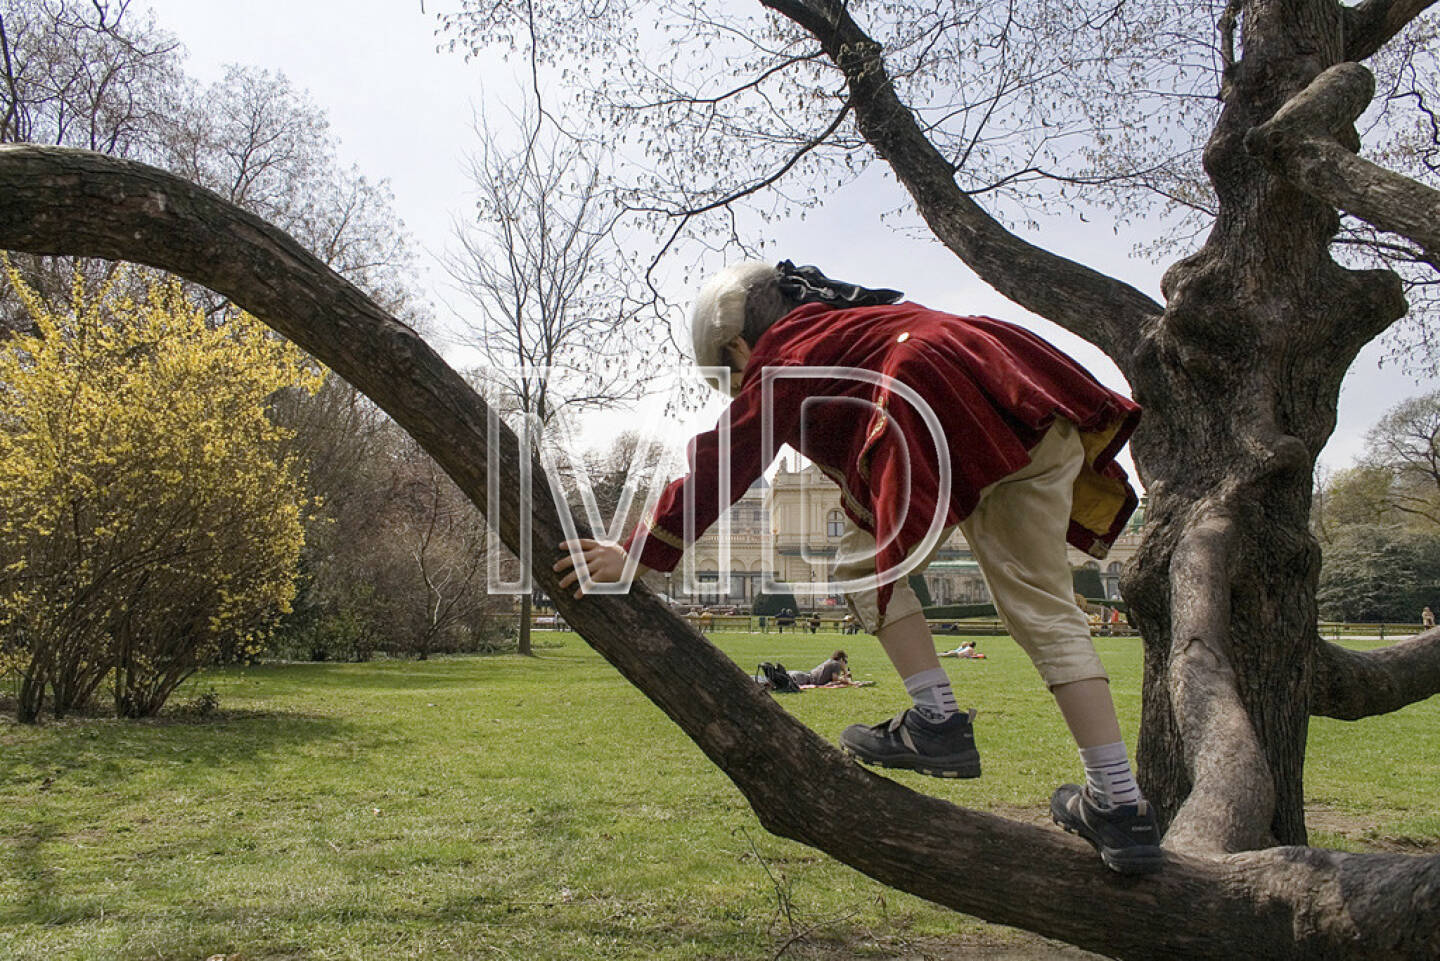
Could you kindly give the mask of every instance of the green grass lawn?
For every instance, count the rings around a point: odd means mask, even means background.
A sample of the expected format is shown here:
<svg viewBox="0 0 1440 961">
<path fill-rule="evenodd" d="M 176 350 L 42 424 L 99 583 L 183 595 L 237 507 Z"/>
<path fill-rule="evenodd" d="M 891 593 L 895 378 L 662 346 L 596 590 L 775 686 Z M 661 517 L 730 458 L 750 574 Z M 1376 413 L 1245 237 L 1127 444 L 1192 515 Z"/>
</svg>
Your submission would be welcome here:
<svg viewBox="0 0 1440 961">
<path fill-rule="evenodd" d="M 92 717 L 29 728 L 0 724 L 0 958 L 33 959 L 334 959 L 749 959 L 772 958 L 796 932 L 810 932 L 785 958 L 936 957 L 944 940 L 1010 938 L 1009 934 L 889 890 L 801 846 L 765 835 L 729 781 L 657 710 L 573 635 L 560 634 L 535 657 L 456 658 L 423 663 L 271 666 L 208 672 L 177 699 L 214 687 L 222 712 L 208 719 L 131 722 Z M 1316 841 L 1337 846 L 1434 846 L 1440 838 L 1434 799 L 1440 786 L 1440 705 L 1433 701 L 1361 725 L 1317 720 L 1312 729 L 1308 788 L 1326 822 Z M 987 773 L 979 781 L 955 782 L 898 774 L 906 783 L 965 805 L 1040 821 L 1051 789 L 1081 773 L 1062 723 L 1028 662 L 1006 638 L 984 638 L 988 661 L 946 661 L 963 702 L 981 708 L 976 730 Z M 848 649 L 857 678 L 877 681 L 872 689 L 807 691 L 782 703 L 828 739 L 854 721 L 878 721 L 907 703 L 872 637 L 719 634 L 715 640 L 746 670 L 764 658 L 810 669 L 837 646 Z M 1130 741 L 1139 709 L 1139 643 L 1133 639 L 1100 640 Z"/>
</svg>

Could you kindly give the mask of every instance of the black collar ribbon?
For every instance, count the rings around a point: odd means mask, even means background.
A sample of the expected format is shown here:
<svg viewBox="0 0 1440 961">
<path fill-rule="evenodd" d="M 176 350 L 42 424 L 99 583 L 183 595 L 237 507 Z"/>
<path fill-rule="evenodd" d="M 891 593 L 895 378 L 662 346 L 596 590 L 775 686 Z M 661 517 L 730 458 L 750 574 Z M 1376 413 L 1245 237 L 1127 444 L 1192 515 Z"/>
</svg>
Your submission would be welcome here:
<svg viewBox="0 0 1440 961">
<path fill-rule="evenodd" d="M 822 303 L 837 307 L 853 307 L 876 306 L 896 303 L 904 296 L 901 291 L 883 288 L 869 288 L 827 277 L 816 266 L 805 266 L 797 267 L 788 259 L 777 264 L 780 291 L 788 298 L 801 304 Z"/>
</svg>

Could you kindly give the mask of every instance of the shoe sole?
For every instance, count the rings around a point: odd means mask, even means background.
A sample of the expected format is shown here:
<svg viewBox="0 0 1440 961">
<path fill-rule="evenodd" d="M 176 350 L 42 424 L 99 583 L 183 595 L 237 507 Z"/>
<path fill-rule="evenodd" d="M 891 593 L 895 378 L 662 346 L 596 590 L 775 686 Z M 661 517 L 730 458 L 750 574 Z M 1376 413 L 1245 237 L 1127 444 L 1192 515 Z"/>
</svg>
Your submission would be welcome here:
<svg viewBox="0 0 1440 961">
<path fill-rule="evenodd" d="M 1101 861 L 1111 870 L 1122 875 L 1145 875 L 1155 873 L 1161 870 L 1164 864 L 1164 854 L 1157 848 L 1143 852 L 1128 852 L 1122 849 L 1118 851 L 1100 848 Z"/>
<path fill-rule="evenodd" d="M 968 759 L 946 763 L 918 758 L 889 758 L 869 757 L 858 752 L 848 745 L 841 745 L 843 752 L 864 763 L 885 768 L 910 770 L 933 777 L 944 778 L 969 779 L 981 777 L 981 766 L 978 757 L 972 760 Z"/>
<path fill-rule="evenodd" d="M 1096 849 L 1106 867 L 1117 873 L 1127 875 L 1140 875 L 1158 872 L 1163 866 L 1165 858 L 1163 851 L 1157 846 L 1139 846 L 1131 848 L 1109 848 L 1070 824 L 1057 813 L 1052 804 L 1052 821 L 1067 833 L 1076 835 Z"/>
</svg>

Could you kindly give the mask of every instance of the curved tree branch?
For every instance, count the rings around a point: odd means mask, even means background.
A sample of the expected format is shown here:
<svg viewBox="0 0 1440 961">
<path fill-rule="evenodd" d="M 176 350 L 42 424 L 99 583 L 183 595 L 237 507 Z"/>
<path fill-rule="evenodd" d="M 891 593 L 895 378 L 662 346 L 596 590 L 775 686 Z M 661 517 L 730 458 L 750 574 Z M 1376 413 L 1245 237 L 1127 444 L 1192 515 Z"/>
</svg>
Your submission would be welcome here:
<svg viewBox="0 0 1440 961">
<path fill-rule="evenodd" d="M 1440 252 L 1440 192 L 1356 156 L 1358 142 L 1352 125 L 1374 96 L 1374 78 L 1368 69 L 1356 63 L 1341 63 L 1327 69 L 1276 113 L 1272 119 L 1246 133 L 1246 149 L 1276 173 L 1316 197 L 1375 226 L 1410 239 L 1431 255 Z"/>
<path fill-rule="evenodd" d="M 1213 507 L 1208 514 L 1192 521 L 1177 545 L 1169 571 L 1174 622 L 1169 682 L 1172 706 L 1184 746 L 1193 789 L 1170 824 L 1164 843 L 1169 850 L 1213 854 L 1258 848 L 1274 842 L 1268 833 L 1275 802 L 1274 783 L 1255 731 L 1239 695 L 1236 676 L 1228 654 L 1231 589 L 1229 563 L 1236 522 L 1223 507 Z"/>
<path fill-rule="evenodd" d="M 1386 647 L 1368 651 L 1354 651 L 1329 642 L 1319 642 L 1312 686 L 1312 714 L 1346 720 L 1353 720 L 1390 712 L 1440 693 L 1440 629 L 1433 629 Z"/>
<path fill-rule="evenodd" d="M 1060 833 L 957 807 L 866 771 L 794 719 L 743 672 L 641 586 L 627 596 L 593 595 L 579 601 L 559 590 L 551 564 L 562 529 L 537 464 L 531 491 L 521 490 L 517 438 L 507 430 L 488 436 L 489 411 L 475 392 L 409 329 L 275 228 L 198 187 L 156 169 L 81 151 L 8 145 L 0 153 L 0 249 L 132 260 L 172 271 L 216 290 L 300 344 L 369 395 L 419 441 L 483 512 L 489 481 L 497 484 L 499 515 L 488 518 L 511 550 L 528 558 L 535 577 L 581 636 L 673 719 L 738 786 L 767 830 L 815 847 L 888 885 L 987 920 L 1021 927 L 1121 959 L 1231 959 L 1238 956 L 1379 959 L 1430 958 L 1440 935 L 1440 859 L 1332 854 L 1308 849 L 1218 862 L 1172 856 L 1162 873 L 1141 880 L 1107 873 L 1084 843 Z M 522 543 L 518 512 L 530 511 L 534 535 Z"/>
<path fill-rule="evenodd" d="M 1437 0 L 1365 0 L 1356 6 L 1343 8 L 1345 28 L 1345 56 L 1347 60 L 1358 61 L 1370 57 Z"/>
<path fill-rule="evenodd" d="M 891 166 L 935 234 L 983 280 L 1009 299 L 1096 344 L 1116 359 L 1128 355 L 1144 324 L 1159 315 L 1164 308 L 1137 289 L 1099 272 L 1028 243 L 1006 229 L 957 186 L 954 168 L 926 137 L 913 113 L 898 99 L 877 45 L 852 19 L 844 5 L 833 0 L 762 0 L 763 4 L 810 32 L 844 73 L 858 125 L 865 138 Z"/>
</svg>

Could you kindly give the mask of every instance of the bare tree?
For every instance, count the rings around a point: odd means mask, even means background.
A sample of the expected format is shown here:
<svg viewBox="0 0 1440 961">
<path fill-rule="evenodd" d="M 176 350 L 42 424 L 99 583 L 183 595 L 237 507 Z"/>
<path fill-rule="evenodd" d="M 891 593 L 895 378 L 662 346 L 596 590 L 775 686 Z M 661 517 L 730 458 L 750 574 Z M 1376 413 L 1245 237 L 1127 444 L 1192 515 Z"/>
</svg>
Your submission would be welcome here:
<svg viewBox="0 0 1440 961">
<path fill-rule="evenodd" d="M 646 438 L 636 431 L 623 431 L 603 450 L 586 452 L 584 473 L 590 480 L 593 494 L 601 515 L 607 518 L 613 517 L 626 500 L 627 486 L 631 492 L 628 515 L 619 522 L 620 529 L 628 531 L 639 521 L 643 504 L 633 495 L 635 491 L 647 488 L 655 479 L 656 463 Z"/>
<path fill-rule="evenodd" d="M 281 74 L 230 64 L 220 80 L 204 88 L 187 82 L 172 93 L 172 112 L 161 129 L 156 163 L 210 189 L 285 229 L 336 270 L 409 323 L 422 325 L 427 315 L 414 283 L 409 239 L 393 210 L 388 185 L 371 181 L 354 168 L 341 165 L 325 113 Z"/>
<path fill-rule="evenodd" d="M 469 159 L 468 174 L 476 193 L 474 217 L 455 226 L 456 249 L 445 260 L 448 272 L 471 308 L 461 316 L 470 342 L 486 359 L 477 376 L 493 389 L 498 405 L 527 420 L 536 445 L 554 444 L 553 426 L 560 418 L 638 398 L 655 373 L 638 369 L 631 359 L 638 351 L 651 356 L 662 342 L 655 316 L 629 293 L 629 262 L 616 234 L 619 210 L 609 199 L 598 164 L 581 145 L 556 128 L 536 104 L 530 113 L 516 118 L 523 142 L 515 149 L 506 148 L 503 135 L 481 118 L 476 122 L 477 149 Z M 531 654 L 531 595 L 522 593 L 519 618 L 520 654 Z"/>
<path fill-rule="evenodd" d="M 146 11 L 135 11 L 128 0 L 0 0 L 0 142 L 29 142 L 71 146 L 142 160 L 175 172 L 282 226 L 335 269 L 411 323 L 423 323 L 427 314 L 413 283 L 413 265 L 404 230 L 393 212 L 388 187 L 340 165 L 325 114 L 281 75 L 232 65 L 218 82 L 202 87 L 184 73 L 182 45 Z M 74 265 L 48 259 L 24 263 L 24 273 L 47 294 L 68 294 Z M 98 281 L 109 276 L 109 265 L 92 264 L 84 271 Z M 217 300 L 209 306 L 217 316 L 225 305 Z M 15 313 L 0 301 L 0 317 Z"/>
<path fill-rule="evenodd" d="M 1386 491 L 1386 503 L 1396 511 L 1432 529 L 1440 528 L 1440 392 L 1407 399 L 1388 411 L 1368 434 L 1364 460 L 1367 467 L 1383 471 L 1391 480 Z"/>
<path fill-rule="evenodd" d="M 130 14 L 130 0 L 102 0 L 83 4 L 62 0 L 5 0 L 0 3 L 0 142 L 30 142 L 63 145 L 122 155 L 148 151 L 157 145 L 171 95 L 181 79 L 179 42 L 156 25 L 152 16 Z"/>
<path fill-rule="evenodd" d="M 1318 480 L 1312 511 L 1316 536 L 1327 552 L 1334 537 L 1346 527 L 1401 527 L 1404 519 L 1391 501 L 1395 475 L 1383 467 L 1357 466 L 1328 474 Z"/>
<path fill-rule="evenodd" d="M 409 562 L 398 582 L 389 586 L 397 627 L 404 625 L 404 646 L 425 661 L 446 636 L 476 628 L 479 621 L 490 614 L 493 604 L 485 585 L 487 531 L 483 519 L 428 454 L 404 435 L 397 453 L 404 476 L 397 492 L 398 506 L 383 527 L 385 536 L 393 538 Z"/>
<path fill-rule="evenodd" d="M 93 4 L 69 0 L 0 0 L 0 142 L 47 143 L 152 159 L 164 136 L 175 93 L 184 83 L 179 42 L 155 23 L 152 16 L 132 14 L 129 0 L 99 0 Z M 113 276 L 113 267 L 103 264 L 76 264 L 67 259 L 16 257 L 16 263 L 30 284 L 50 299 L 67 297 L 77 266 L 91 281 L 92 293 Z M 8 288 L 0 292 L 0 331 L 26 328 L 29 320 Z"/>
</svg>

